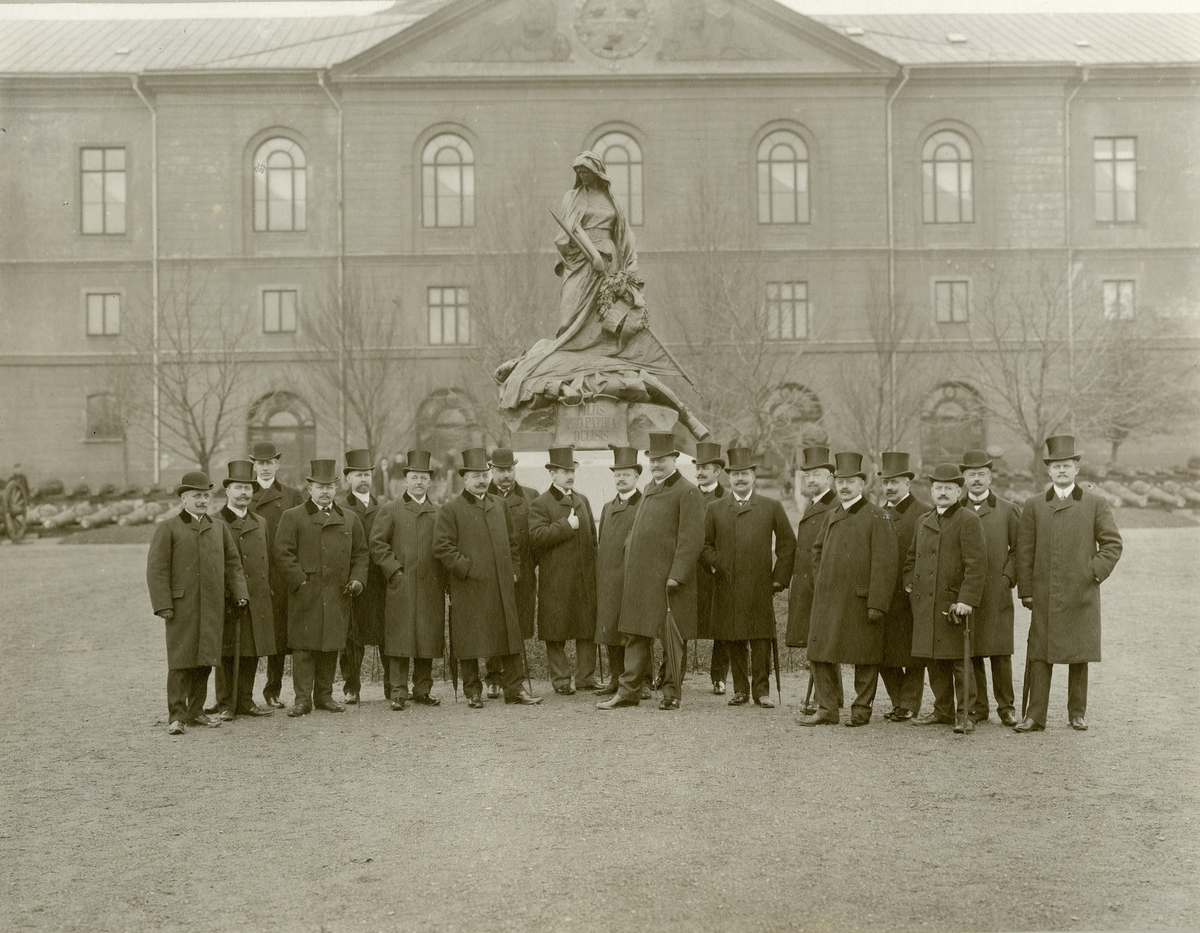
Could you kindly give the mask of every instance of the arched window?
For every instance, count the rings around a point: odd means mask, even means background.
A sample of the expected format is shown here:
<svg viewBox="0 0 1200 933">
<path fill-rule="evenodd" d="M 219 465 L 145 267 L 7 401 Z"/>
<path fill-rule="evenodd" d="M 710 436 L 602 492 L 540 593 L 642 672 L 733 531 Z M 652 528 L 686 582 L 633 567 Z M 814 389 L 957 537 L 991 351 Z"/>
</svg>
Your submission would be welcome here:
<svg viewBox="0 0 1200 933">
<path fill-rule="evenodd" d="M 623 209 L 630 224 L 636 226 L 643 224 L 642 152 L 639 145 L 631 136 L 622 132 L 610 132 L 599 138 L 592 148 L 603 159 L 610 181 L 610 193 Z"/>
<path fill-rule="evenodd" d="M 255 443 L 266 441 L 274 443 L 281 453 L 278 476 L 280 481 L 298 488 L 303 488 L 309 462 L 316 457 L 316 424 L 312 409 L 304 399 L 292 392 L 281 390 L 262 396 L 250 406 L 247 423 L 247 450 L 252 449 Z"/>
<path fill-rule="evenodd" d="M 274 137 L 259 145 L 254 158 L 254 231 L 304 231 L 306 227 L 306 164 L 303 150 L 295 141 L 283 137 Z"/>
<path fill-rule="evenodd" d="M 461 136 L 446 133 L 435 136 L 426 145 L 422 154 L 423 227 L 470 227 L 475 225 L 475 194 L 474 155 L 470 144 Z"/>
<path fill-rule="evenodd" d="M 759 224 L 800 224 L 809 222 L 809 168 L 807 147 L 802 139 L 794 132 L 779 130 L 767 135 L 759 145 L 757 157 L 758 175 L 758 204 Z"/>
<path fill-rule="evenodd" d="M 985 449 L 985 408 L 977 391 L 970 386 L 960 382 L 946 382 L 937 386 L 927 398 L 921 413 L 921 445 L 922 461 L 927 467 L 946 462 L 956 462 L 967 449 Z"/>
<path fill-rule="evenodd" d="M 923 166 L 924 223 L 973 223 L 973 187 L 972 154 L 969 142 L 959 133 L 944 129 L 931 135 L 924 145 L 922 158 Z"/>
</svg>

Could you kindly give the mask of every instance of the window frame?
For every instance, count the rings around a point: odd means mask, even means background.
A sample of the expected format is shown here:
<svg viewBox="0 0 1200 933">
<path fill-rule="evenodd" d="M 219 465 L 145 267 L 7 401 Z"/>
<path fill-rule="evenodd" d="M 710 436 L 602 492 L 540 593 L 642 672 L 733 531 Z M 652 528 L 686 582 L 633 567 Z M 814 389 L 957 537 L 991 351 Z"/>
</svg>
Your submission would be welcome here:
<svg viewBox="0 0 1200 933">
<path fill-rule="evenodd" d="M 255 143 L 250 160 L 251 182 L 251 231 L 255 234 L 275 234 L 304 233 L 308 231 L 309 204 L 308 191 L 308 163 L 305 144 L 295 137 L 285 132 L 275 130 L 267 132 L 266 136 Z M 288 201 L 291 222 L 289 227 L 271 228 L 272 210 L 271 184 L 273 172 L 290 174 L 290 196 Z M 276 153 L 286 153 L 292 160 L 292 168 L 279 167 L 272 170 L 268 162 Z M 278 147 L 267 152 L 264 161 L 264 171 L 259 173 L 260 155 L 269 145 L 280 141 L 291 144 L 287 147 Z M 296 193 L 298 179 L 302 181 L 303 190 L 298 197 Z M 301 165 L 296 164 L 295 153 L 299 154 Z"/>
<path fill-rule="evenodd" d="M 754 155 L 755 202 L 757 223 L 760 228 L 795 227 L 804 227 L 812 224 L 812 147 L 808 139 L 796 127 L 775 125 L 763 131 L 755 146 Z M 775 172 L 773 167 L 777 165 L 789 164 L 793 166 L 792 208 L 795 212 L 792 220 L 775 220 L 776 193 L 774 189 Z M 789 137 L 797 143 L 802 154 L 789 162 L 783 161 L 776 162 L 771 156 L 775 147 L 783 144 L 784 137 Z M 799 166 L 803 167 L 803 186 L 800 185 Z M 767 219 L 763 219 L 765 205 Z M 764 192 L 764 179 L 768 184 Z M 794 146 L 793 153 L 799 152 Z M 768 150 L 764 159 L 764 149 Z"/>
<path fill-rule="evenodd" d="M 264 336 L 272 336 L 293 335 L 298 333 L 298 323 L 300 318 L 301 300 L 301 290 L 298 285 L 288 284 L 272 284 L 259 286 L 259 301 L 261 332 Z M 267 298 L 269 294 L 281 295 L 288 293 L 294 294 L 294 303 L 292 311 L 293 317 L 291 330 L 282 328 L 283 312 L 282 301 L 278 311 L 280 325 L 279 329 L 271 330 L 267 329 Z"/>
<path fill-rule="evenodd" d="M 471 346 L 470 296 L 470 287 L 461 285 L 431 285 L 426 287 L 426 335 L 427 345 L 433 347 L 458 347 Z M 446 310 L 454 309 L 454 340 L 450 341 L 445 340 L 446 324 Z M 439 317 L 439 338 L 434 341 L 433 320 L 435 308 Z M 444 302 L 445 292 L 455 292 L 453 305 Z M 438 292 L 438 303 L 433 303 L 434 292 Z"/>
<path fill-rule="evenodd" d="M 79 213 L 79 235 L 87 237 L 117 237 L 129 235 L 129 184 L 130 158 L 129 147 L 126 143 L 116 144 L 80 144 L 78 157 Z M 112 169 L 112 174 L 121 174 L 124 198 L 121 204 L 121 231 L 108 230 L 108 177 L 110 170 L 106 168 L 108 152 L 121 151 L 123 166 L 119 171 Z M 89 203 L 85 201 L 88 186 L 84 175 L 101 175 L 101 230 L 86 230 L 86 213 Z M 84 168 L 84 154 L 90 151 L 99 151 L 101 155 L 101 166 L 99 170 Z"/>
<path fill-rule="evenodd" d="M 83 443 L 123 443 L 126 437 L 125 422 L 122 405 L 116 393 L 110 390 L 101 390 L 97 391 L 85 390 L 84 427 Z M 116 426 L 117 430 L 113 433 L 93 435 L 92 406 L 92 399 L 104 398 L 111 399 L 114 411 L 108 412 L 107 425 Z"/>
<path fill-rule="evenodd" d="M 124 290 L 109 288 L 83 288 L 81 292 L 81 297 L 84 320 L 84 333 L 87 338 L 98 337 L 103 338 L 121 336 L 121 320 L 125 296 Z M 109 330 L 107 301 L 101 309 L 101 330 L 94 332 L 91 328 L 91 318 L 90 299 L 94 296 L 104 298 L 116 298 L 116 330 Z"/>
<path fill-rule="evenodd" d="M 477 218 L 477 146 L 457 127 L 442 127 L 431 131 L 420 144 L 419 159 L 420 226 L 424 230 L 449 230 L 475 228 Z M 440 153 L 451 147 L 462 156 L 464 146 L 471 160 L 456 163 L 458 170 L 458 194 L 445 196 L 458 202 L 459 223 L 441 223 L 441 205 L 444 198 L 438 193 L 439 169 L 450 164 L 437 162 Z M 442 144 L 430 155 L 431 149 L 438 143 Z M 450 145 L 450 140 L 456 140 L 462 145 Z M 431 206 L 433 218 L 430 223 Z"/>
<path fill-rule="evenodd" d="M 630 227 L 640 227 L 644 225 L 645 203 L 644 167 L 645 163 L 644 151 L 641 141 L 627 126 L 607 126 L 594 133 L 592 142 L 586 145 L 587 149 L 596 152 L 603 160 L 610 179 L 610 194 L 615 202 L 621 203 Z M 615 186 L 614 167 L 606 157 L 606 150 L 617 147 L 616 136 L 629 143 L 636 157 L 627 162 L 615 164 L 623 167 L 628 188 L 623 199 L 611 189 Z M 611 139 L 604 152 L 600 146 Z M 636 193 L 633 187 L 636 179 Z"/>
<path fill-rule="evenodd" d="M 935 324 L 949 326 L 969 324 L 971 319 L 971 278 L 935 278 L 932 283 L 933 301 L 933 315 Z M 942 286 L 949 286 L 950 314 L 949 319 L 943 319 L 940 315 L 940 298 L 939 291 Z M 955 300 L 955 286 L 962 286 L 962 317 L 957 318 L 953 315 L 957 306 Z"/>
<path fill-rule="evenodd" d="M 808 280 L 793 279 L 785 281 L 769 281 L 765 283 L 763 309 L 763 326 L 766 340 L 772 343 L 777 343 L 805 341 L 810 340 L 812 307 Z M 784 307 L 790 312 L 792 335 L 783 336 Z M 786 287 L 793 293 L 787 298 L 783 298 L 782 291 Z M 803 289 L 803 298 L 798 298 L 795 293 L 798 287 Z M 773 303 L 775 316 L 774 329 L 772 325 L 772 307 Z M 797 333 L 797 323 L 802 324 L 802 333 Z M 773 298 L 772 288 L 779 290 Z"/>
<path fill-rule="evenodd" d="M 1137 315 L 1137 280 L 1133 278 L 1106 278 L 1101 280 L 1101 312 L 1104 320 L 1117 322 L 1134 320 Z M 1115 287 L 1118 312 L 1114 314 L 1110 313 L 1109 286 Z M 1128 314 L 1122 312 L 1125 306 L 1121 304 L 1121 291 L 1123 286 L 1128 286 L 1129 295 L 1128 308 Z"/>
<path fill-rule="evenodd" d="M 1139 220 L 1138 185 L 1138 136 L 1093 136 L 1092 143 L 1093 222 L 1100 224 L 1137 224 Z M 1118 168 L 1122 165 L 1131 165 L 1132 186 L 1128 193 L 1132 202 L 1132 217 L 1120 217 L 1121 190 L 1118 185 Z M 1099 173 L 1102 165 L 1110 166 L 1109 175 L 1110 191 L 1101 192 Z M 1132 143 L 1132 158 L 1121 158 L 1118 154 L 1118 144 L 1125 141 Z M 1097 157 L 1097 145 L 1103 142 L 1110 143 L 1111 155 L 1104 159 Z M 1106 200 L 1111 216 L 1101 218 L 1099 209 L 1102 197 Z"/>
<path fill-rule="evenodd" d="M 978 180 L 975 170 L 976 158 L 976 145 L 960 127 L 943 125 L 935 127 L 926 133 L 922 140 L 920 150 L 921 215 L 923 225 L 930 226 L 966 225 L 977 223 L 976 211 Z M 955 165 L 955 201 L 957 205 L 957 219 L 940 220 L 939 176 L 938 165 Z M 937 155 L 942 147 L 956 141 L 960 142 L 967 155 L 963 159 L 963 149 L 956 146 L 957 159 L 951 160 L 938 160 Z M 964 184 L 964 165 L 967 169 L 968 182 Z"/>
</svg>

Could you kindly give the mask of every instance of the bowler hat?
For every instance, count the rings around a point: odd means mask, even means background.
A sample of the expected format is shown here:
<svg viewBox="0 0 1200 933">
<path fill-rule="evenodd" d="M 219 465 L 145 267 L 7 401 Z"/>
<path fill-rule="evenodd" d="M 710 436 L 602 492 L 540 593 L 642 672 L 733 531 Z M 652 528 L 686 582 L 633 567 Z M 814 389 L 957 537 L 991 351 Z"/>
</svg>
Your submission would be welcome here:
<svg viewBox="0 0 1200 933">
<path fill-rule="evenodd" d="M 485 448 L 469 448 L 462 451 L 463 466 L 457 470 L 460 476 L 468 472 L 487 472 L 490 468 Z"/>
<path fill-rule="evenodd" d="M 255 480 L 252 460 L 234 460 L 227 463 L 228 475 L 223 481 L 223 487 L 227 488 L 231 484 L 236 482 L 253 484 Z"/>
<path fill-rule="evenodd" d="M 343 475 L 353 471 L 372 471 L 373 469 L 369 450 L 365 449 L 357 449 L 345 452 L 345 465 L 343 469 Z"/>
<path fill-rule="evenodd" d="M 1069 460 L 1080 461 L 1081 454 L 1074 453 L 1075 438 L 1070 435 L 1059 435 L 1046 439 L 1048 456 L 1042 459 L 1045 465 L 1056 461 Z"/>
<path fill-rule="evenodd" d="M 834 466 L 830 458 L 830 450 L 826 447 L 811 447 L 803 449 L 803 461 L 800 468 L 805 472 L 823 468 L 832 471 Z"/>
<path fill-rule="evenodd" d="M 881 469 L 876 475 L 883 479 L 887 479 L 904 476 L 910 479 L 915 478 L 915 474 L 910 468 L 910 455 L 906 452 L 891 451 L 882 453 L 882 460 Z"/>
<path fill-rule="evenodd" d="M 192 471 L 184 474 L 180 483 L 175 490 L 175 494 L 179 495 L 184 491 L 192 490 L 201 491 L 208 491 L 213 488 L 213 484 L 211 483 L 207 474 L 201 471 Z"/>
<path fill-rule="evenodd" d="M 961 461 L 958 465 L 960 470 L 989 468 L 990 470 L 993 466 L 993 461 L 985 450 L 977 449 L 973 449 L 965 452 L 962 456 Z"/>
<path fill-rule="evenodd" d="M 729 459 L 727 469 L 730 472 L 741 470 L 756 470 L 757 464 L 753 458 L 753 452 L 751 448 L 745 447 L 737 447 L 735 448 L 729 448 L 727 452 Z"/>
<path fill-rule="evenodd" d="M 516 466 L 518 462 L 515 458 L 511 449 L 507 448 L 496 448 L 492 453 L 490 460 L 490 465 L 495 468 L 508 469 Z"/>
<path fill-rule="evenodd" d="M 723 469 L 726 465 L 721 456 L 721 444 L 712 442 L 697 442 L 696 449 L 695 463 L 697 466 L 712 463 L 718 463 Z"/>
<path fill-rule="evenodd" d="M 280 458 L 281 454 L 275 444 L 271 442 L 258 442 L 253 445 L 251 456 L 251 460 L 258 461 L 265 461 Z"/>
<path fill-rule="evenodd" d="M 310 461 L 310 471 L 306 481 L 324 485 L 336 484 L 338 480 L 336 468 L 336 460 L 330 459 L 315 459 Z"/>
<path fill-rule="evenodd" d="M 431 452 L 426 450 L 410 450 L 407 454 L 405 466 L 402 471 L 405 476 L 411 472 L 422 472 L 433 473 L 430 463 L 431 459 Z"/>
<path fill-rule="evenodd" d="M 953 483 L 961 487 L 964 485 L 964 479 L 958 467 L 952 463 L 942 463 L 937 466 L 934 471 L 925 477 L 931 482 L 946 482 Z"/>
<path fill-rule="evenodd" d="M 646 452 L 647 456 L 652 459 L 678 455 L 678 451 L 676 448 L 675 437 L 672 432 L 649 432 L 649 448 Z"/>
<path fill-rule="evenodd" d="M 553 469 L 574 470 L 578 469 L 579 465 L 578 461 L 575 461 L 573 456 L 574 445 L 563 447 L 549 448 L 549 460 L 545 465 L 545 469 Z"/>
<path fill-rule="evenodd" d="M 630 447 L 622 447 L 610 445 L 614 455 L 614 463 L 609 469 L 613 471 L 624 469 L 635 469 L 640 476 L 643 470 L 642 464 L 638 462 L 638 452 L 636 448 Z"/>
<path fill-rule="evenodd" d="M 833 475 L 838 478 L 860 477 L 865 481 L 867 477 L 862 467 L 863 454 L 855 452 L 840 452 L 835 454 L 836 469 Z"/>
</svg>

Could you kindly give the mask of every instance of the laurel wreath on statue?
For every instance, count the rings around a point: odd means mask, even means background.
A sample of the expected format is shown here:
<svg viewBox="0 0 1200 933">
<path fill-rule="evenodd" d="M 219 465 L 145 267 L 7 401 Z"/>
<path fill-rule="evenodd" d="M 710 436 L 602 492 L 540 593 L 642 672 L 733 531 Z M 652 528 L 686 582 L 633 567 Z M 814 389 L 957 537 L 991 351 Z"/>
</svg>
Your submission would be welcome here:
<svg viewBox="0 0 1200 933">
<path fill-rule="evenodd" d="M 597 312 L 606 330 L 615 333 L 619 328 L 628 331 L 635 331 L 644 325 L 644 310 L 640 316 L 641 320 L 627 318 L 621 313 L 614 314 L 613 310 L 617 301 L 624 298 L 631 307 L 636 307 L 634 296 L 644 285 L 644 281 L 631 272 L 623 270 L 605 275 L 598 289 L 597 302 Z"/>
</svg>

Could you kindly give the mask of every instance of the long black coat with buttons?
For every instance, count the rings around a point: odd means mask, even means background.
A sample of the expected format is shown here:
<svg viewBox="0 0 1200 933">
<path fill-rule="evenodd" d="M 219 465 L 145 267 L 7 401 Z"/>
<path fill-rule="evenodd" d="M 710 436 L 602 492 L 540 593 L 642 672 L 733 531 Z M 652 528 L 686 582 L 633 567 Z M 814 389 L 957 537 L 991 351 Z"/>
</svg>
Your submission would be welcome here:
<svg viewBox="0 0 1200 933">
<path fill-rule="evenodd" d="M 523 638 L 528 639 L 534 637 L 537 596 L 537 579 L 535 554 L 529 533 L 529 517 L 532 504 L 539 494 L 535 489 L 515 483 L 506 497 L 493 482 L 490 486 L 488 493 L 506 504 L 511 518 L 519 555 L 518 579 L 515 586 L 515 595 Z"/>
<path fill-rule="evenodd" d="M 350 637 L 356 644 L 382 646 L 384 638 L 383 632 L 386 600 L 387 580 L 379 566 L 371 562 L 364 591 L 353 599 L 353 615 Z M 373 525 L 379 513 L 380 503 L 374 496 L 369 496 L 367 507 L 351 492 L 343 501 L 343 508 L 354 513 L 358 517 L 369 545 Z"/>
<path fill-rule="evenodd" d="M 973 616 L 972 649 L 975 656 L 986 657 L 1012 655 L 1014 648 L 1014 608 L 1012 591 L 1017 579 L 1016 560 L 1020 520 L 1020 508 L 1013 503 L 990 493 L 987 498 L 977 509 L 968 498 L 961 499 L 962 507 L 976 513 L 982 522 L 988 554 L 987 576 L 980 604 Z"/>
<path fill-rule="evenodd" d="M 813 576 L 812 547 L 824 526 L 825 514 L 829 509 L 838 506 L 838 499 L 831 488 L 821 496 L 809 503 L 797 525 L 796 536 L 797 543 L 788 603 L 788 623 L 784 642 L 791 647 L 804 647 L 808 644 L 809 626 L 812 608 L 814 580 Z"/>
<path fill-rule="evenodd" d="M 288 616 L 287 604 L 288 588 L 286 580 L 276 564 L 274 546 L 275 535 L 284 512 L 300 505 L 306 500 L 305 494 L 299 490 L 282 484 L 276 480 L 270 487 L 264 488 L 255 482 L 250 509 L 266 521 L 269 562 L 269 576 L 274 624 L 275 653 L 281 654 L 288 650 L 287 636 Z"/>
<path fill-rule="evenodd" d="M 265 519 L 251 511 L 241 518 L 226 507 L 221 510 L 220 517 L 229 527 L 237 546 L 247 587 L 249 599 L 249 606 L 239 609 L 232 600 L 227 608 L 222 651 L 223 656 L 233 657 L 235 638 L 240 636 L 240 648 L 237 653 L 242 657 L 261 657 L 275 654 L 274 619 L 269 578 L 270 566 Z M 241 618 L 240 633 L 236 622 L 240 614 Z"/>
<path fill-rule="evenodd" d="M 914 665 L 912 650 L 912 639 L 913 625 L 911 604 L 904 587 L 903 573 L 897 573 L 895 589 L 890 607 L 884 619 L 884 655 L 883 666 L 907 668 Z M 902 569 L 915 533 L 917 523 L 933 506 L 910 495 L 903 500 L 888 509 L 897 541 L 898 567 Z"/>
<path fill-rule="evenodd" d="M 551 642 L 594 638 L 596 625 L 596 529 L 588 499 L 573 491 L 567 497 L 554 485 L 549 490 L 534 500 L 529 516 L 529 534 L 535 550 L 538 567 L 537 629 L 540 640 Z M 573 508 L 579 522 L 579 529 L 571 529 L 568 519 Z"/>
<path fill-rule="evenodd" d="M 635 489 L 627 500 L 617 497 L 603 506 L 599 526 L 599 541 L 597 549 L 597 603 L 595 643 L 616 646 L 625 644 L 627 639 L 618 632 L 624 586 L 626 544 L 641 502 L 641 491 Z"/>
</svg>

